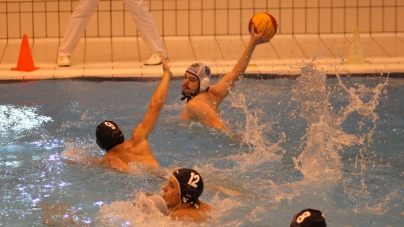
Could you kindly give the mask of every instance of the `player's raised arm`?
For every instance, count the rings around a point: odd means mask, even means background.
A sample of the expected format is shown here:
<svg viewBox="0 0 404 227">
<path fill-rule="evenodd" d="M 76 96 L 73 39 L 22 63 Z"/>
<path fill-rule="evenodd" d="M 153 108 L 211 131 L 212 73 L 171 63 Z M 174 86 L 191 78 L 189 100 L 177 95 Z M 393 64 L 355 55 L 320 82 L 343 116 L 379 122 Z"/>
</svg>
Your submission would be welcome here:
<svg viewBox="0 0 404 227">
<path fill-rule="evenodd" d="M 140 138 L 146 138 L 153 129 L 156 123 L 159 116 L 160 112 L 164 105 L 169 88 L 170 81 L 172 74 L 166 61 L 164 57 L 160 56 L 162 61 L 163 74 L 162 79 L 151 98 L 150 101 L 149 107 L 142 121 L 136 128 L 132 133 L 132 138 L 135 139 L 135 137 Z"/>
<path fill-rule="evenodd" d="M 232 70 L 228 73 L 215 84 L 211 86 L 209 92 L 217 96 L 220 102 L 227 96 L 229 92 L 235 84 L 235 83 L 241 75 L 243 75 L 248 65 L 254 50 L 256 46 L 260 44 L 270 42 L 268 35 L 270 31 L 265 27 L 260 33 L 256 33 L 253 24 L 251 30 L 251 34 L 250 39 L 243 53 Z"/>
</svg>

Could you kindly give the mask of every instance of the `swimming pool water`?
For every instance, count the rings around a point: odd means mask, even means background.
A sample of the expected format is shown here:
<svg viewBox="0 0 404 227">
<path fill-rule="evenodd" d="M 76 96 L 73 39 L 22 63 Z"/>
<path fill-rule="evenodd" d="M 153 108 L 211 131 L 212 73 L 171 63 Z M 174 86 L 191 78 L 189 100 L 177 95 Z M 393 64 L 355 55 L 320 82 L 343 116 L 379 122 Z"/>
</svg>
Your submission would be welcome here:
<svg viewBox="0 0 404 227">
<path fill-rule="evenodd" d="M 327 78 L 316 70 L 298 79 L 280 79 L 266 80 L 242 79 L 220 106 L 221 117 L 240 136 L 238 140 L 196 123 L 182 125 L 177 121 L 185 103 L 180 100 L 181 80 L 173 80 L 165 106 L 149 140 L 155 155 L 163 167 L 154 174 L 150 174 L 139 164 L 132 165 L 132 174 L 124 174 L 104 168 L 96 162 L 103 154 L 95 143 L 94 133 L 96 125 L 105 119 L 113 120 L 121 126 L 125 135 L 129 136 L 132 130 L 141 120 L 148 106 L 149 99 L 159 82 L 56 80 L 0 84 L 0 154 L 1 192 L 0 226 L 41 226 L 46 225 L 77 226 L 188 226 L 193 224 L 141 212 L 131 207 L 131 201 L 141 201 L 144 192 L 158 193 L 169 174 L 178 167 L 197 168 L 206 183 L 202 200 L 216 207 L 205 226 L 288 226 L 294 214 L 307 207 L 323 210 L 329 226 L 401 226 L 404 220 L 403 188 L 404 178 L 404 79 L 382 77 L 357 77 Z"/>
</svg>

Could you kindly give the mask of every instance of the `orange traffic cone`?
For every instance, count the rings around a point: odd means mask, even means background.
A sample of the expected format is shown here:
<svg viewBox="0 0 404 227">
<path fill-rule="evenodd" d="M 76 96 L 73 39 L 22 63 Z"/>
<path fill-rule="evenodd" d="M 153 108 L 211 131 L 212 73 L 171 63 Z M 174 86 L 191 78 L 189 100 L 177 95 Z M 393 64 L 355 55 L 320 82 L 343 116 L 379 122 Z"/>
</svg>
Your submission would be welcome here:
<svg viewBox="0 0 404 227">
<path fill-rule="evenodd" d="M 31 53 L 30 47 L 28 41 L 27 35 L 25 34 L 24 33 L 21 45 L 19 57 L 18 61 L 17 68 L 13 68 L 10 70 L 21 71 L 30 72 L 40 68 L 35 67 Z"/>
</svg>

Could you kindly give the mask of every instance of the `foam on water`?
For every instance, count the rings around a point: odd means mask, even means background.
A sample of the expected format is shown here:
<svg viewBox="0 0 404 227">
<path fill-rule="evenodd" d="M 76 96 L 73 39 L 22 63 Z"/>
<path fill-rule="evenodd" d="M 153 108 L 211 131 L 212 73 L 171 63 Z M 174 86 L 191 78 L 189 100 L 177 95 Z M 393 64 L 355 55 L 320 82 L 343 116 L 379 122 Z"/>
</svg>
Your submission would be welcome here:
<svg viewBox="0 0 404 227">
<path fill-rule="evenodd" d="M 23 137 L 29 137 L 33 135 L 22 134 L 25 132 L 33 130 L 38 131 L 37 128 L 40 128 L 44 123 L 53 121 L 52 117 L 45 116 L 38 114 L 40 107 L 20 106 L 9 105 L 0 105 L 0 135 L 4 138 L 8 138 L 4 144 L 8 142 L 13 141 L 15 137 L 19 137 L 23 139 Z M 0 145 L 2 144 L 0 141 Z"/>
<path fill-rule="evenodd" d="M 142 193 L 138 193 L 132 201 L 128 202 L 117 201 L 110 204 L 106 204 L 101 206 L 99 214 L 95 221 L 95 225 L 106 226 L 179 226 L 178 223 L 172 222 L 170 217 L 164 215 L 155 207 L 151 201 L 147 199 L 146 195 Z"/>
</svg>

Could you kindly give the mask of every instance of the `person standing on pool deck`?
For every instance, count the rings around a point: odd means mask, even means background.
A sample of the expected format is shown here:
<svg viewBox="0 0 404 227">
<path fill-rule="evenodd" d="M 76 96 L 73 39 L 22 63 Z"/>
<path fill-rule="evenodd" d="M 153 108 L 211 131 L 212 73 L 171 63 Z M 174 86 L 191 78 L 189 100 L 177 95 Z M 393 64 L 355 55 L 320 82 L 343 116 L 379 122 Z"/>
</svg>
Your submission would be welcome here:
<svg viewBox="0 0 404 227">
<path fill-rule="evenodd" d="M 242 76 L 246 69 L 256 46 L 260 44 L 269 42 L 268 33 L 271 31 L 266 28 L 259 33 L 255 33 L 254 25 L 252 25 L 250 39 L 243 53 L 233 69 L 219 80 L 216 84 L 209 86 L 210 83 L 211 73 L 210 67 L 202 63 L 194 63 L 186 70 L 182 85 L 182 95 L 184 95 L 181 100 L 187 99 L 187 103 L 182 112 L 180 118 L 180 122 L 193 121 L 197 121 L 214 128 L 218 129 L 227 133 L 232 134 L 231 130 L 222 122 L 218 112 L 219 105 L 228 94 L 240 76 Z"/>
<path fill-rule="evenodd" d="M 162 63 L 159 55 L 163 55 L 165 59 L 167 59 L 167 55 L 165 47 L 158 33 L 158 30 L 150 13 L 144 4 L 143 0 L 124 0 L 126 6 L 136 25 L 141 37 L 149 48 L 150 48 L 151 56 L 148 60 L 143 63 L 146 65 L 158 65 Z M 57 63 L 59 67 L 70 67 L 70 58 L 78 44 L 83 33 L 91 17 L 91 16 L 98 4 L 99 0 L 79 0 L 79 4 L 75 9 L 70 18 L 67 25 L 64 37 L 59 48 Z"/>
<path fill-rule="evenodd" d="M 129 140 L 125 141 L 124 136 L 119 126 L 114 121 L 105 121 L 99 124 L 96 129 L 96 142 L 101 149 L 105 150 L 108 153 L 103 157 L 103 161 L 107 166 L 122 172 L 129 172 L 129 162 L 138 162 L 155 167 L 161 167 L 153 154 L 148 141 L 148 136 L 153 129 L 156 123 L 160 113 L 164 105 L 169 88 L 169 85 L 172 74 L 163 56 L 161 54 L 161 58 L 163 69 L 163 74 L 162 79 L 151 98 L 148 109 L 141 123 L 138 124 L 134 129 Z"/>
</svg>

